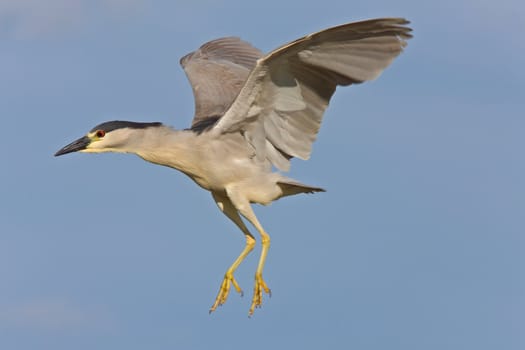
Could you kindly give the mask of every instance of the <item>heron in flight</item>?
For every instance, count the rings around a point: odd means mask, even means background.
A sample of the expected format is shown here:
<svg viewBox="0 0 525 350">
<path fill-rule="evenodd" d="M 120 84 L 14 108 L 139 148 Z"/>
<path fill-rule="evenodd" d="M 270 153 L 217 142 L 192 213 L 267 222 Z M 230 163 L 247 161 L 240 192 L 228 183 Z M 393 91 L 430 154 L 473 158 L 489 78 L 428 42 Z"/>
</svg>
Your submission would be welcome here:
<svg viewBox="0 0 525 350">
<path fill-rule="evenodd" d="M 291 158 L 308 159 L 330 99 L 337 87 L 360 83 L 374 79 L 401 53 L 411 35 L 407 20 L 400 18 L 381 18 L 345 24 L 310 34 L 278 48 L 265 55 L 248 43 L 235 37 L 217 39 L 204 44 L 197 50 L 183 57 L 180 62 L 191 84 L 195 100 L 195 113 L 190 129 L 176 130 L 159 122 L 110 121 L 97 125 L 84 136 L 59 150 L 55 157 L 73 152 L 96 153 L 108 152 L 133 153 L 149 162 L 173 168 L 187 175 L 201 187 L 210 192 L 219 209 L 242 231 L 246 240 L 245 247 L 226 272 L 210 313 L 226 302 L 232 286 L 238 293 L 242 291 L 234 276 L 236 269 L 254 248 L 256 240 L 242 219 L 246 219 L 257 231 L 261 238 L 262 248 L 255 274 L 254 289 L 249 314 L 262 305 L 263 293 L 269 294 L 270 290 L 263 278 L 263 271 L 270 243 L 270 237 L 258 220 L 251 207 L 252 202 L 266 205 L 282 197 L 303 193 L 322 192 L 322 188 L 307 185 L 283 175 L 289 168 Z"/>
</svg>

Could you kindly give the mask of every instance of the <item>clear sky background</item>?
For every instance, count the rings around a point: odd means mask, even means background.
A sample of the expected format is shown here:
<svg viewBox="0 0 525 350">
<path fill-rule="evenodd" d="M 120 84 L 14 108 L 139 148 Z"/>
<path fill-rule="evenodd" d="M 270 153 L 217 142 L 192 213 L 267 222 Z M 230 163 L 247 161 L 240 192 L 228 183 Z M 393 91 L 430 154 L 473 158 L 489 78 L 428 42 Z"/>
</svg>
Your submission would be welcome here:
<svg viewBox="0 0 525 350">
<path fill-rule="evenodd" d="M 0 349 L 287 349 L 525 349 L 525 72 L 525 5 L 520 0 L 368 1 L 250 1 L 1 0 L 0 7 Z M 402 55 L 374 82 L 338 89 L 328 109 L 310 161 L 293 161 L 290 177 L 328 189 L 326 193 L 288 197 L 268 207 L 255 207 L 259 218 L 273 238 L 264 276 L 273 293 L 250 320 L 247 316 L 259 247 L 238 270 L 237 279 L 246 292 L 243 298 L 233 293 L 226 304 L 212 315 L 208 314 L 225 270 L 244 246 L 242 234 L 218 211 L 209 194 L 174 170 L 145 163 L 135 156 L 74 154 L 54 159 L 54 152 L 105 120 L 161 121 L 180 129 L 188 126 L 194 112 L 191 90 L 177 60 L 210 39 L 228 35 L 238 35 L 266 52 L 308 33 L 347 22 L 381 16 L 402 16 L 411 20 L 415 35 Z"/>
</svg>

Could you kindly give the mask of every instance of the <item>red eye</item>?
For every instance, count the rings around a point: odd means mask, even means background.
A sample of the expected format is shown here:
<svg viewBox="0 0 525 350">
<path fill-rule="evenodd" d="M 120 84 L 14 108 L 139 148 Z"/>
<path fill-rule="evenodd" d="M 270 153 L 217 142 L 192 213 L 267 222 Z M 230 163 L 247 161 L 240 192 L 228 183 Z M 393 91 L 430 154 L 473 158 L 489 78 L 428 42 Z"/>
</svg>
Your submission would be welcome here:
<svg viewBox="0 0 525 350">
<path fill-rule="evenodd" d="M 99 138 L 103 138 L 105 135 L 106 134 L 104 130 L 100 130 L 96 131 L 96 136 Z"/>
</svg>

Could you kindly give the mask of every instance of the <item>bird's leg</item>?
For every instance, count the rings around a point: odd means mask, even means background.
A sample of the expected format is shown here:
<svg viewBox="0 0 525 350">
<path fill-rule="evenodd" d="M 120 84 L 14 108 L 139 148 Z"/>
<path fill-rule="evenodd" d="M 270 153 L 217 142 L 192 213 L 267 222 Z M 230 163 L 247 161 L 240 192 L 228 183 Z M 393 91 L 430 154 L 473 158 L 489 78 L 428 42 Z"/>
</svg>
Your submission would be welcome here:
<svg viewBox="0 0 525 350">
<path fill-rule="evenodd" d="M 262 240 L 262 249 L 255 276 L 254 293 L 249 311 L 249 316 L 253 315 L 254 309 L 262 306 L 263 292 L 271 296 L 271 292 L 264 280 L 262 276 L 266 258 L 270 245 L 270 237 L 262 227 L 254 213 L 248 200 L 247 200 L 238 192 L 233 189 L 230 189 L 226 192 L 240 214 L 248 220 L 257 230 L 261 236 Z"/>
<path fill-rule="evenodd" d="M 271 297 L 271 291 L 268 287 L 263 279 L 262 275 L 265 263 L 266 258 L 270 244 L 270 238 L 268 234 L 261 228 L 259 230 L 260 224 L 259 227 L 256 226 L 262 238 L 262 249 L 261 254 L 258 265 L 256 271 L 255 278 L 254 293 L 251 306 L 249 312 L 249 317 L 253 314 L 255 307 L 261 307 L 262 303 L 263 291 Z M 254 215 L 255 221 L 257 221 L 256 217 Z"/>
<path fill-rule="evenodd" d="M 212 193 L 214 199 L 220 210 L 238 226 L 244 234 L 246 238 L 246 244 L 243 250 L 239 256 L 227 270 L 215 301 L 209 311 L 210 313 L 216 310 L 217 307 L 223 305 L 226 301 L 232 284 L 238 293 L 243 294 L 242 290 L 234 278 L 234 272 L 242 262 L 247 255 L 252 251 L 255 245 L 255 240 L 253 236 L 249 231 L 243 222 L 234 206 L 228 197 L 216 193 Z"/>
</svg>

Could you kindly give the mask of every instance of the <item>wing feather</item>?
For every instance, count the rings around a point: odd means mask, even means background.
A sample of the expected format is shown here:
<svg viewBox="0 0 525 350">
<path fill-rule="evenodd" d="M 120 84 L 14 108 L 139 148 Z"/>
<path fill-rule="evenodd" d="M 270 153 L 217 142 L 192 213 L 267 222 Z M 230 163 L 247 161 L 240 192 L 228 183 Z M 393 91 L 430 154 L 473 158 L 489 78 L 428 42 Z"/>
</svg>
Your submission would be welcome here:
<svg viewBox="0 0 525 350">
<path fill-rule="evenodd" d="M 201 126 L 205 125 L 207 127 L 213 126 L 215 120 L 222 116 L 234 101 L 256 63 L 257 59 L 263 55 L 259 50 L 236 37 L 226 37 L 207 42 L 197 50 L 181 58 L 180 63 L 184 70 L 192 87 L 195 101 L 195 113 L 191 128 L 201 133 Z"/>
<path fill-rule="evenodd" d="M 331 28 L 306 36 L 281 47 L 259 59 L 236 98 L 211 131 L 219 133 L 243 132 L 256 151 L 256 156 L 262 160 L 268 160 L 277 168 L 285 171 L 289 169 L 289 159 L 293 157 L 309 159 L 312 145 L 320 128 L 324 112 L 337 86 L 358 83 L 377 78 L 380 74 L 402 51 L 411 35 L 411 29 L 406 26 L 409 22 L 399 18 L 385 18 L 352 23 Z"/>
</svg>

